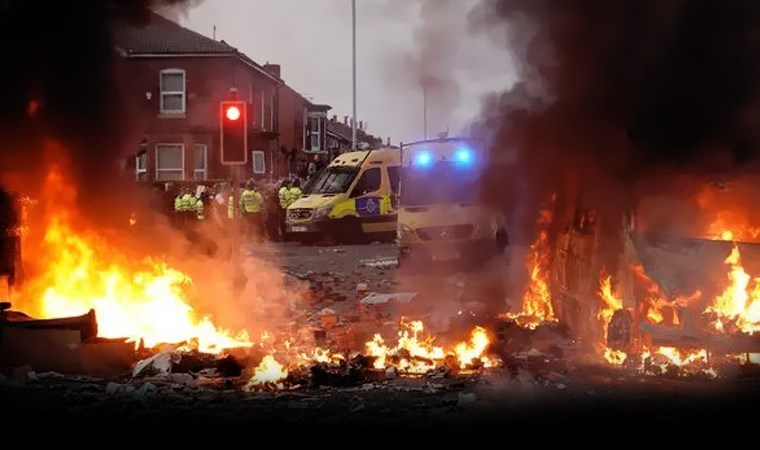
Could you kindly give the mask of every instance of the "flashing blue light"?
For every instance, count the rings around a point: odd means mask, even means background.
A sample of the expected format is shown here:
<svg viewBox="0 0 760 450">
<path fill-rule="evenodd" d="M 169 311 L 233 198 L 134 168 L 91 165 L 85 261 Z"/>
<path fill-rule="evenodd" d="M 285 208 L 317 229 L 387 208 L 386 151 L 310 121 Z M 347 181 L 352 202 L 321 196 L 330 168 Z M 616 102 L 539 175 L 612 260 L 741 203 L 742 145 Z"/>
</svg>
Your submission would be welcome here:
<svg viewBox="0 0 760 450">
<path fill-rule="evenodd" d="M 426 166 L 430 164 L 432 160 L 431 156 L 429 153 L 425 152 L 421 152 L 416 154 L 415 161 L 417 165 L 422 166 Z"/>
<path fill-rule="evenodd" d="M 471 152 L 467 149 L 463 148 L 457 151 L 456 156 L 457 161 L 464 163 L 470 162 L 472 158 Z"/>
</svg>

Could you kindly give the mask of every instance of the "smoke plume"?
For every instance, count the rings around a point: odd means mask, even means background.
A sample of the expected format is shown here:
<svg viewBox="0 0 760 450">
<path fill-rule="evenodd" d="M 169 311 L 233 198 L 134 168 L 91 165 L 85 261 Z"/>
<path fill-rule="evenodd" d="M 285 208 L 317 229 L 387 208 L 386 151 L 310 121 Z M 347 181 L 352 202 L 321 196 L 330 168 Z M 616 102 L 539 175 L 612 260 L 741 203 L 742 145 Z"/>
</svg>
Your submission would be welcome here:
<svg viewBox="0 0 760 450">
<path fill-rule="evenodd" d="M 45 141 L 61 142 L 79 192 L 80 202 L 92 211 L 108 210 L 107 192 L 112 194 L 119 155 L 131 127 L 116 68 L 117 56 L 109 28 L 118 20 L 137 25 L 146 21 L 152 8 L 183 7 L 191 3 L 183 0 L 96 0 L 80 1 L 54 0 L 5 0 L 0 3 L 0 57 L 4 62 L 0 82 L 0 159 L 1 183 L 12 189 L 28 189 L 33 185 L 40 185 L 43 173 Z"/>
<path fill-rule="evenodd" d="M 470 13 L 471 28 L 476 33 L 507 25 L 507 41 L 502 45 L 510 49 L 520 80 L 505 93 L 488 98 L 478 128 L 490 138 L 496 153 L 519 149 L 520 174 L 514 174 L 515 189 L 522 189 L 520 196 L 534 203 L 561 188 L 557 183 L 559 173 L 587 181 L 592 201 L 600 205 L 625 204 L 624 194 L 637 179 L 658 174 L 696 174 L 711 171 L 730 171 L 757 162 L 760 136 L 760 111 L 758 107 L 760 80 L 760 3 L 749 0 L 732 0 L 717 2 L 710 0 L 483 0 Z M 508 189 L 503 182 L 490 185 L 492 196 Z"/>
<path fill-rule="evenodd" d="M 388 41 L 385 45 L 389 57 L 383 60 L 383 70 L 387 72 L 387 80 L 394 90 L 409 92 L 407 99 L 414 128 L 413 134 L 408 137 L 414 140 L 421 139 L 423 134 L 423 101 L 427 100 L 428 137 L 432 137 L 451 126 L 451 134 L 457 134 L 457 128 L 470 117 L 461 117 L 462 113 L 471 114 L 473 105 L 467 104 L 467 100 L 496 87 L 490 77 L 494 74 L 504 75 L 505 66 L 502 54 L 488 40 L 470 33 L 467 28 L 467 14 L 478 0 L 385 0 L 360 6 L 365 13 L 374 17 L 382 16 L 385 20 L 378 20 L 376 33 L 390 33 Z M 409 46 L 402 32 L 410 29 L 413 45 Z M 404 24 L 397 29 L 392 24 Z M 476 90 L 478 95 L 470 95 Z M 494 53 L 500 53 L 494 59 Z M 408 98 L 419 98 L 419 101 Z"/>
</svg>

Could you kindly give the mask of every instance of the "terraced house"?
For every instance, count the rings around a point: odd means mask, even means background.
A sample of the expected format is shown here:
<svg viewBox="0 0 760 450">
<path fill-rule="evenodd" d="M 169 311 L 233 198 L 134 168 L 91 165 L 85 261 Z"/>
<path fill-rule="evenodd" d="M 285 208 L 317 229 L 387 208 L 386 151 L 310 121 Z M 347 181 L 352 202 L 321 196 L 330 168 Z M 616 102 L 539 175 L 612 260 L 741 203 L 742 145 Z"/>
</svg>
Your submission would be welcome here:
<svg viewBox="0 0 760 450">
<path fill-rule="evenodd" d="M 143 131 L 129 166 L 138 181 L 217 180 L 229 178 L 229 168 L 221 165 L 219 150 L 219 102 L 235 97 L 248 103 L 249 113 L 249 162 L 242 170 L 242 177 L 266 178 L 286 175 L 304 155 L 326 152 L 327 113 L 331 106 L 313 104 L 284 82 L 280 74 L 280 66 L 275 64 L 259 64 L 224 41 L 215 41 L 154 13 L 147 24 L 141 27 L 117 25 L 114 30 L 117 50 L 122 57 L 122 77 L 128 90 L 127 97 L 135 112 L 138 128 Z"/>
</svg>

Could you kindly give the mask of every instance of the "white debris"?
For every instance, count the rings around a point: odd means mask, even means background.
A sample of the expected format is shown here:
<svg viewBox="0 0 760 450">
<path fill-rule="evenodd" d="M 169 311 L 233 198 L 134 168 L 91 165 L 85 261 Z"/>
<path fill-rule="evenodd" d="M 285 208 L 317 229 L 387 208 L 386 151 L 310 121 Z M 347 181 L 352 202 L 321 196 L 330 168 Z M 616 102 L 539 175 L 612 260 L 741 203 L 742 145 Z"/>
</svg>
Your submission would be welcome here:
<svg viewBox="0 0 760 450">
<path fill-rule="evenodd" d="M 137 362 L 133 370 L 132 377 L 144 376 L 167 375 L 171 373 L 172 366 L 180 362 L 181 356 L 179 353 L 171 351 L 164 351 L 150 357 Z"/>
<path fill-rule="evenodd" d="M 389 366 L 385 371 L 385 378 L 389 380 L 394 379 L 397 377 L 397 370 L 395 366 Z"/>
<path fill-rule="evenodd" d="M 476 393 L 459 393 L 458 396 L 457 407 L 462 408 L 468 408 L 474 405 L 477 399 Z"/>
<path fill-rule="evenodd" d="M 147 382 L 149 383 L 145 383 L 135 390 L 132 394 L 135 398 L 139 399 L 143 399 L 147 396 L 154 394 L 159 390 L 154 384 Z"/>
<path fill-rule="evenodd" d="M 115 395 L 120 394 L 126 392 L 126 387 L 125 385 L 113 382 L 109 382 L 106 387 L 105 390 L 108 395 Z"/>
<path fill-rule="evenodd" d="M 50 371 L 47 372 L 43 372 L 36 375 L 38 380 L 39 379 L 57 379 L 64 378 L 64 375 L 58 372 Z"/>
<path fill-rule="evenodd" d="M 564 384 L 560 383 L 556 385 L 556 388 L 560 390 L 562 390 L 566 389 L 567 386 Z"/>
<path fill-rule="evenodd" d="M 193 376 L 187 373 L 176 373 L 171 375 L 171 381 L 182 386 L 192 387 L 196 385 L 195 378 L 194 380 Z"/>
<path fill-rule="evenodd" d="M 28 380 L 32 381 L 36 381 L 40 378 L 39 377 L 37 373 L 33 371 L 29 371 L 27 374 L 27 376 Z"/>
</svg>

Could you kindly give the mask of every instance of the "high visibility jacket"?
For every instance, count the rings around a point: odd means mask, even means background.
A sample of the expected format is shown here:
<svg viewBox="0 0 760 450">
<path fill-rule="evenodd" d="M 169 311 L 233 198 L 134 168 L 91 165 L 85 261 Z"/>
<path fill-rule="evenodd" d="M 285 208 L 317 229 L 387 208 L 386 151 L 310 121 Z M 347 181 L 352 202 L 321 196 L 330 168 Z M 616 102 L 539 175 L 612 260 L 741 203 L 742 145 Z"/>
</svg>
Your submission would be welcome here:
<svg viewBox="0 0 760 450">
<path fill-rule="evenodd" d="M 196 213 L 196 216 L 198 220 L 204 220 L 205 218 L 205 213 L 204 204 L 202 200 L 200 199 L 196 199 L 194 206 L 193 206 Z"/>
<path fill-rule="evenodd" d="M 287 204 L 289 205 L 293 203 L 301 197 L 303 193 L 301 189 L 297 187 L 293 187 L 288 190 L 287 199 Z"/>
<path fill-rule="evenodd" d="M 261 195 L 257 191 L 249 189 L 246 189 L 242 191 L 240 202 L 241 206 L 241 210 L 246 213 L 260 213 L 263 200 Z"/>
<path fill-rule="evenodd" d="M 232 219 L 234 215 L 234 200 L 232 195 L 229 195 L 228 198 L 227 210 L 227 214 L 229 219 Z"/>
<path fill-rule="evenodd" d="M 288 200 L 289 198 L 289 189 L 284 186 L 279 189 L 278 194 L 279 203 L 281 208 L 286 209 L 289 204 Z"/>
<path fill-rule="evenodd" d="M 185 194 L 176 197 L 174 203 L 175 212 L 185 212 L 193 209 L 195 205 L 197 199 L 193 196 L 189 194 Z"/>
</svg>

